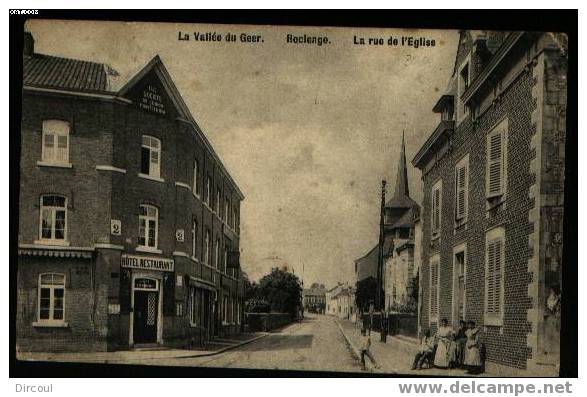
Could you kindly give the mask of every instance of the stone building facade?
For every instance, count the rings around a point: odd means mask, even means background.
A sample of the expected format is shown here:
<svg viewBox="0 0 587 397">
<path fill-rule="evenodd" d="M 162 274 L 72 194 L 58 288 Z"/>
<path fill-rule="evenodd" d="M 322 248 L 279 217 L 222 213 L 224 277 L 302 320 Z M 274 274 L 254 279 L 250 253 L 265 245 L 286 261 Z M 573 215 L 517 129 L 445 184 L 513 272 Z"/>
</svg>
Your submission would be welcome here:
<svg viewBox="0 0 587 397">
<path fill-rule="evenodd" d="M 243 287 L 239 265 L 240 204 L 244 197 L 187 108 L 160 58 L 156 56 L 139 72 L 125 84 L 117 82 L 117 73 L 107 65 L 35 53 L 32 35 L 25 33 L 23 102 L 22 107 L 18 255 L 17 347 L 21 351 L 68 351 L 128 349 L 143 344 L 181 346 L 199 345 L 214 337 L 239 332 L 243 311 Z"/>
<path fill-rule="evenodd" d="M 566 129 L 566 37 L 557 35 L 523 32 L 461 31 L 452 77 L 446 93 L 442 95 L 433 110 L 440 114 L 441 121 L 412 161 L 422 171 L 423 189 L 420 327 L 435 330 L 442 317 L 454 325 L 459 319 L 472 320 L 482 327 L 482 341 L 485 346 L 487 364 L 507 374 L 524 370 L 534 373 L 555 373 L 559 361 L 558 334 L 560 327 L 560 311 L 546 303 L 557 300 L 561 285 L 562 261 L 565 139 Z"/>
</svg>

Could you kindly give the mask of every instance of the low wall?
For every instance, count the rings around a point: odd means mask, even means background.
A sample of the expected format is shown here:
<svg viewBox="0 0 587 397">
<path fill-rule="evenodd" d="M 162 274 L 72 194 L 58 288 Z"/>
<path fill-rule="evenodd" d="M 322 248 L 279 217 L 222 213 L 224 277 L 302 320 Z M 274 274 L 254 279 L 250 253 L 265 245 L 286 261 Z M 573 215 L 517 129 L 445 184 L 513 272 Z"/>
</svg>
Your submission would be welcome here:
<svg viewBox="0 0 587 397">
<path fill-rule="evenodd" d="M 288 324 L 292 322 L 293 320 L 291 315 L 287 313 L 245 313 L 245 317 L 247 326 L 249 332 L 262 331 L 270 331 Z"/>
<path fill-rule="evenodd" d="M 387 320 L 387 335 L 402 335 L 412 337 L 417 337 L 418 321 L 417 314 L 407 313 L 391 313 Z M 373 313 L 372 318 L 372 329 L 379 332 L 381 329 L 381 321 L 379 313 Z M 362 320 L 365 325 L 370 324 L 370 318 L 369 314 L 363 314 Z"/>
</svg>

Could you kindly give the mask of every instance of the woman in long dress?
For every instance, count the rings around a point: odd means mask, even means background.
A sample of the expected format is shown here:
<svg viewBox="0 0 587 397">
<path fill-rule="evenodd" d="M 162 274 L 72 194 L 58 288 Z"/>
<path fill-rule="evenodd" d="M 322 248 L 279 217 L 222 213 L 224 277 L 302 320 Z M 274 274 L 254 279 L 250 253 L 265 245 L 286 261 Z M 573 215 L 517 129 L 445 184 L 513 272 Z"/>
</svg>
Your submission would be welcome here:
<svg viewBox="0 0 587 397">
<path fill-rule="evenodd" d="M 472 321 L 468 321 L 468 328 L 465 332 L 467 337 L 467 341 L 465 347 L 464 364 L 467 369 L 469 374 L 477 374 L 481 373 L 482 365 L 480 350 L 479 333 L 479 329 L 475 327 L 475 323 Z"/>
<path fill-rule="evenodd" d="M 454 342 L 454 332 L 451 327 L 448 326 L 448 322 L 446 319 L 442 319 L 441 324 L 436 333 L 436 339 L 437 345 L 434 362 L 434 366 L 440 368 L 449 368 L 450 364 L 455 360 L 453 356 L 455 350 L 451 347 Z"/>
</svg>

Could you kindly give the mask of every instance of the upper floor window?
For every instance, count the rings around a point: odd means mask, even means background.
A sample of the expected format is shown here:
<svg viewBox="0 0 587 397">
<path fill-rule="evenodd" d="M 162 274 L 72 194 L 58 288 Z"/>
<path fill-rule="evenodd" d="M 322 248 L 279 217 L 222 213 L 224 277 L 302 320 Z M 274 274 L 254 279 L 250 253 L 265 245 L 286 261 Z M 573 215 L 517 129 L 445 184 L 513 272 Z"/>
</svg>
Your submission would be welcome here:
<svg viewBox="0 0 587 397">
<path fill-rule="evenodd" d="M 41 198 L 40 220 L 39 229 L 40 240 L 46 243 L 64 243 L 67 239 L 67 201 L 65 197 L 57 195 L 43 195 Z"/>
<path fill-rule="evenodd" d="M 159 178 L 160 176 L 161 148 L 161 144 L 160 140 L 154 137 L 146 135 L 142 135 L 141 162 L 141 173 L 147 175 Z"/>
<path fill-rule="evenodd" d="M 197 250 L 197 221 L 194 219 L 192 223 L 191 238 L 192 236 L 192 257 L 196 258 Z"/>
<path fill-rule="evenodd" d="M 498 326 L 502 324 L 503 306 L 504 282 L 505 250 L 505 230 L 502 226 L 488 231 L 486 237 L 485 270 L 485 324 Z"/>
<path fill-rule="evenodd" d="M 230 202 L 228 198 L 225 199 L 224 214 L 224 220 L 227 224 L 229 220 L 230 206 Z"/>
<path fill-rule="evenodd" d="M 204 253 L 203 261 L 205 264 L 209 264 L 210 252 L 210 232 L 207 228 L 205 235 L 204 242 L 204 250 L 203 255 Z"/>
<path fill-rule="evenodd" d="M 236 207 L 234 207 L 233 209 L 232 220 L 233 228 L 236 232 L 237 226 L 237 214 Z"/>
<path fill-rule="evenodd" d="M 460 67 L 457 82 L 457 98 L 456 103 L 458 104 L 457 111 L 457 121 L 460 122 L 465 118 L 468 112 L 468 109 L 464 102 L 461 99 L 462 95 L 468 88 L 470 84 L 470 54 L 463 62 Z"/>
<path fill-rule="evenodd" d="M 139 220 L 139 228 L 138 245 L 142 247 L 156 249 L 158 245 L 158 210 L 155 206 L 144 204 L 140 205 Z"/>
<path fill-rule="evenodd" d="M 216 239 L 215 248 L 215 267 L 216 269 L 220 269 L 220 240 L 218 239 Z"/>
<path fill-rule="evenodd" d="M 208 206 L 210 206 L 211 202 L 211 186 L 212 182 L 210 176 L 207 176 L 206 185 L 206 196 L 205 200 Z"/>
<path fill-rule="evenodd" d="M 42 161 L 49 164 L 63 165 L 69 163 L 69 140 L 70 126 L 68 122 L 57 120 L 45 120 L 43 123 Z"/>
<path fill-rule="evenodd" d="M 198 194 L 198 190 L 199 186 L 198 185 L 198 170 L 199 166 L 198 161 L 197 159 L 194 160 L 193 177 L 193 192 L 194 194 Z"/>
<path fill-rule="evenodd" d="M 217 188 L 216 193 L 215 207 L 215 211 L 218 216 L 220 216 L 220 212 L 221 206 L 220 207 L 221 193 L 220 188 Z"/>
<path fill-rule="evenodd" d="M 38 304 L 38 322 L 64 322 L 64 311 L 65 307 L 64 303 L 65 281 L 65 275 L 53 273 L 47 273 L 39 275 Z"/>
<path fill-rule="evenodd" d="M 507 157 L 506 153 L 507 149 L 506 143 L 507 139 L 507 120 L 504 120 L 491 131 L 487 136 L 487 143 L 486 156 L 487 160 L 486 169 L 486 195 L 488 199 L 499 197 L 504 195 L 506 191 L 506 161 Z"/>
<path fill-rule="evenodd" d="M 432 220 L 431 224 L 432 228 L 432 232 L 433 236 L 439 235 L 441 227 L 442 213 L 441 215 L 442 199 L 442 180 L 439 180 L 432 188 L 431 206 L 432 210 L 431 214 Z"/>
<path fill-rule="evenodd" d="M 227 264 L 228 258 L 228 248 L 226 245 L 224 249 L 223 264 L 224 272 L 228 274 L 228 262 Z"/>
<path fill-rule="evenodd" d="M 469 158 L 467 154 L 456 166 L 455 169 L 455 218 L 457 222 L 463 222 L 466 220 L 468 212 L 468 190 L 469 168 Z"/>
</svg>

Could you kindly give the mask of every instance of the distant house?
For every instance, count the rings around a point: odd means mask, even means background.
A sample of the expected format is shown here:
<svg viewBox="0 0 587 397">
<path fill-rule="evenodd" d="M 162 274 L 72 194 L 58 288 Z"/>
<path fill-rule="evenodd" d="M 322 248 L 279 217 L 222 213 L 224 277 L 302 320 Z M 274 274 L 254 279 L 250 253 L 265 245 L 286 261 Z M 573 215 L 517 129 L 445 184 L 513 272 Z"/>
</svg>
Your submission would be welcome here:
<svg viewBox="0 0 587 397">
<path fill-rule="evenodd" d="M 326 287 L 322 284 L 315 283 L 309 288 L 303 290 L 303 305 L 305 310 L 309 312 L 314 313 L 324 314 L 326 306 Z"/>
<path fill-rule="evenodd" d="M 356 318 L 355 293 L 355 288 L 347 283 L 339 283 L 338 285 L 326 292 L 327 300 L 327 314 L 333 315 L 342 318 L 348 319 L 354 321 Z"/>
</svg>

